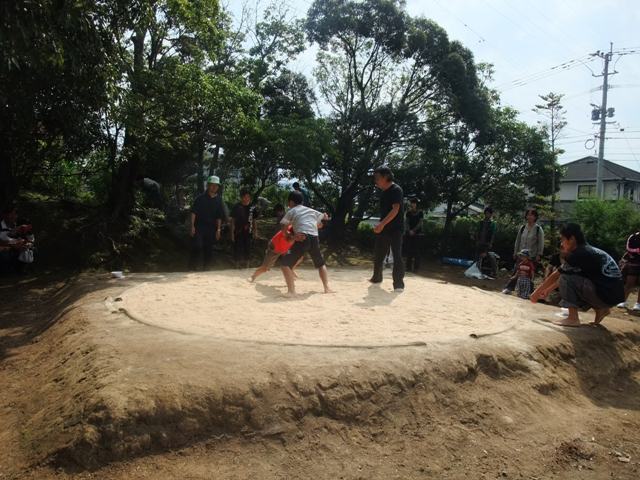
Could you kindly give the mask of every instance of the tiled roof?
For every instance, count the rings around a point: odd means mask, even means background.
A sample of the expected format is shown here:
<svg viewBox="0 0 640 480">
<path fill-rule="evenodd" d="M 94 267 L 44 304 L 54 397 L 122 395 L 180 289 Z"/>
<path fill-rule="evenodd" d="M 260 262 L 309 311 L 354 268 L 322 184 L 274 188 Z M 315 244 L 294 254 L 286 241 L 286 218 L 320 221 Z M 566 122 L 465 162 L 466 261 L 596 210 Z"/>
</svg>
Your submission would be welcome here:
<svg viewBox="0 0 640 480">
<path fill-rule="evenodd" d="M 562 165 L 565 171 L 561 181 L 562 182 L 589 181 L 596 182 L 596 177 L 597 157 L 592 156 L 588 156 L 578 160 Z M 603 181 L 612 180 L 620 180 L 622 179 L 636 181 L 640 182 L 640 172 L 628 168 L 609 161 L 605 159 L 603 163 L 602 175 Z"/>
</svg>

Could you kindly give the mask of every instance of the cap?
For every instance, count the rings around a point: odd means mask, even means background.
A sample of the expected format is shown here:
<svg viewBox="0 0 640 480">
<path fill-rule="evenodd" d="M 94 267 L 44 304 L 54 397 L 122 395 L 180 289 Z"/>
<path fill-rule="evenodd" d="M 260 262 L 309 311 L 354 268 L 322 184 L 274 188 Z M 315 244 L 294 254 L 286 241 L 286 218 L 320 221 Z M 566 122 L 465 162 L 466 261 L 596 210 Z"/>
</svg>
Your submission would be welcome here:
<svg viewBox="0 0 640 480">
<path fill-rule="evenodd" d="M 207 180 L 207 184 L 215 184 L 219 185 L 220 184 L 220 180 L 218 176 L 209 176 Z"/>
</svg>

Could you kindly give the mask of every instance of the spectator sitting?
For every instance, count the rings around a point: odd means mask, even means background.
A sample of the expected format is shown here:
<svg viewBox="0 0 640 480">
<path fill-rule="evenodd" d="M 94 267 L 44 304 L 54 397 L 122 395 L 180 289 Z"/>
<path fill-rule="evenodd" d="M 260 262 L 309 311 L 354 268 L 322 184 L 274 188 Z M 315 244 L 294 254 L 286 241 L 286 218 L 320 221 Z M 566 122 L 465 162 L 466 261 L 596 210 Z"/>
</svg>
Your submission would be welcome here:
<svg viewBox="0 0 640 480">
<path fill-rule="evenodd" d="M 475 235 L 476 245 L 476 261 L 481 272 L 491 278 L 496 278 L 498 269 L 497 260 L 497 255 L 491 251 L 493 246 L 493 242 L 495 237 L 496 225 L 492 218 L 493 214 L 493 209 L 487 206 L 484 210 L 484 218 L 479 224 Z"/>
<path fill-rule="evenodd" d="M 136 184 L 143 192 L 149 206 L 162 210 L 165 203 L 161 185 L 156 181 L 148 177 L 140 175 L 136 179 Z"/>
<path fill-rule="evenodd" d="M 1 211 L 0 228 L 0 271 L 5 272 L 19 273 L 23 270 L 24 264 L 33 262 L 33 247 L 35 240 L 32 230 L 32 226 L 26 222 L 18 222 L 18 212 L 15 204 L 10 204 Z"/>
<path fill-rule="evenodd" d="M 580 326 L 580 320 L 578 314 L 578 309 L 586 310 L 593 308 L 595 312 L 594 324 L 599 324 L 610 312 L 610 307 L 615 306 L 624 299 L 624 284 L 622 280 L 622 274 L 616 262 L 605 252 L 587 244 L 583 232 L 578 224 L 568 224 L 562 228 L 560 232 L 563 258 L 564 262 L 559 269 L 551 274 L 531 295 L 530 300 L 535 303 L 559 287 L 561 298 L 561 306 L 568 308 L 568 317 L 555 323 L 562 326 Z"/>
</svg>

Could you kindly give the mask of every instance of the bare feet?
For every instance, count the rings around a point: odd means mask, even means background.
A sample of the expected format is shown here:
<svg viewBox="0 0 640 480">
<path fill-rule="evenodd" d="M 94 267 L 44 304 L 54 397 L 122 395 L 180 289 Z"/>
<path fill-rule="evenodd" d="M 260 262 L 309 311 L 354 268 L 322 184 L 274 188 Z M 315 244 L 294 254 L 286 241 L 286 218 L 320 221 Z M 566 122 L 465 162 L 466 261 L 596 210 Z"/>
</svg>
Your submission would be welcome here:
<svg viewBox="0 0 640 480">
<path fill-rule="evenodd" d="M 559 326 L 572 327 L 579 327 L 581 324 L 579 320 L 577 322 L 571 321 L 570 322 L 568 318 L 567 319 L 557 320 L 552 321 L 552 323 Z"/>
<path fill-rule="evenodd" d="M 577 327 L 581 325 L 579 318 L 578 313 L 576 308 L 569 308 L 567 317 L 562 319 L 552 321 L 552 323 L 559 326 L 572 327 Z"/>
<path fill-rule="evenodd" d="M 610 313 L 610 309 L 608 308 L 604 308 L 606 309 L 596 309 L 595 312 L 595 316 L 594 321 L 593 323 L 597 325 L 601 323 L 602 320 Z"/>
<path fill-rule="evenodd" d="M 250 283 L 253 283 L 255 281 L 255 277 L 253 276 L 252 276 L 247 279 Z"/>
<path fill-rule="evenodd" d="M 295 298 L 296 296 L 296 292 L 294 291 L 292 292 L 287 292 L 282 294 L 282 297 L 287 298 Z"/>
<path fill-rule="evenodd" d="M 328 287 L 327 286 L 324 290 L 325 295 L 326 294 L 334 293 L 336 292 Z"/>
</svg>

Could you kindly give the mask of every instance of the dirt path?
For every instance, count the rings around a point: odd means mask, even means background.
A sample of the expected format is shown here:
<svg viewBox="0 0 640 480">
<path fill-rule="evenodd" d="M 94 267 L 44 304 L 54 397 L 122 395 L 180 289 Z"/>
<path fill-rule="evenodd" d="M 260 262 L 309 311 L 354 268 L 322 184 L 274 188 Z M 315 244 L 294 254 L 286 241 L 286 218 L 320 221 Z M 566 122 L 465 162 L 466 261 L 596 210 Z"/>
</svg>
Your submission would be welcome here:
<svg viewBox="0 0 640 480">
<path fill-rule="evenodd" d="M 422 343 L 400 348 L 336 348 L 331 337 L 327 347 L 283 346 L 273 342 L 242 342 L 212 337 L 201 330 L 178 333 L 142 323 L 120 312 L 109 313 L 103 300 L 122 298 L 129 288 L 158 281 L 158 276 L 138 276 L 123 284 L 88 274 L 72 281 L 22 284 L 18 298 L 15 287 L 0 286 L 0 380 L 5 387 L 0 402 L 0 478 L 55 479 L 230 478 L 385 478 L 534 478 L 635 479 L 640 478 L 640 323 L 618 312 L 602 329 L 588 328 L 566 331 L 547 324 L 555 310 L 527 305 L 515 299 L 498 300 L 523 315 L 512 330 L 493 336 L 471 338 L 468 332 L 490 324 L 472 316 L 441 336 L 425 337 L 420 325 L 398 325 L 394 335 Z M 335 330 L 347 335 L 384 339 L 384 324 L 367 333 L 350 313 L 353 329 Z M 471 293 L 467 288 L 441 284 L 447 301 L 463 303 Z M 421 280 L 427 294 L 437 297 L 438 280 Z M 264 337 L 301 335 L 281 326 Z M 331 335 L 313 327 L 308 333 L 317 341 Z M 227 321 L 217 329 L 240 334 L 246 323 L 235 332 Z M 266 279 L 267 291 L 281 286 Z M 376 304 L 361 307 L 383 310 L 388 306 Z M 187 316 L 181 315 L 183 329 L 188 327 Z M 307 321 L 315 310 L 311 301 Z M 459 338 L 449 335 L 458 328 Z"/>
</svg>

